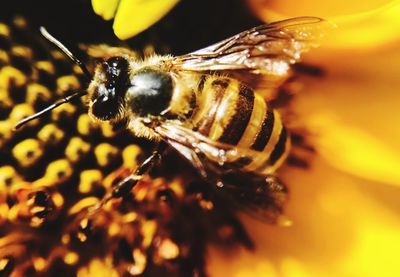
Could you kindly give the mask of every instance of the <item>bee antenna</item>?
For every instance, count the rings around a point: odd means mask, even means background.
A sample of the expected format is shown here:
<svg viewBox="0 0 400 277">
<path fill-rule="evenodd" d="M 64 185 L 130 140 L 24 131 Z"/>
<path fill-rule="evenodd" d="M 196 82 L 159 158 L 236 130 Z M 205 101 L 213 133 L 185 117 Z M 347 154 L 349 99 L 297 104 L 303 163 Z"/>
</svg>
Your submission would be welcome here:
<svg viewBox="0 0 400 277">
<path fill-rule="evenodd" d="M 87 79 L 90 80 L 92 79 L 92 76 L 84 64 L 75 56 L 72 53 L 69 49 L 47 31 L 45 27 L 41 26 L 40 29 L 41 34 L 49 41 L 55 45 L 65 54 L 76 64 L 80 67 Z"/>
<path fill-rule="evenodd" d="M 81 92 L 76 92 L 61 99 L 55 102 L 47 107 L 36 113 L 23 119 L 17 123 L 14 127 L 14 130 L 16 130 L 32 120 L 33 120 L 54 109 L 59 106 L 72 101 L 74 99 L 79 98 L 87 94 L 87 92 L 85 91 L 79 91 Z"/>
</svg>

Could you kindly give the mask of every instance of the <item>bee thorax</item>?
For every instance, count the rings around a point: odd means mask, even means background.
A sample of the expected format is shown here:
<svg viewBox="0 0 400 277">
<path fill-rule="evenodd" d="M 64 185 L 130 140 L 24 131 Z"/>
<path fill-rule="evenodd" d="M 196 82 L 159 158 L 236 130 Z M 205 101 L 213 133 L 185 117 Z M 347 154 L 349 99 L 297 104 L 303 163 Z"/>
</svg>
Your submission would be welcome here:
<svg viewBox="0 0 400 277">
<path fill-rule="evenodd" d="M 132 113 L 141 116 L 158 115 L 163 111 L 168 108 L 172 95 L 172 80 L 169 74 L 156 70 L 148 68 L 144 68 L 132 76 L 130 80 L 131 84 L 127 91 L 125 98 L 126 106 L 130 109 Z"/>
</svg>

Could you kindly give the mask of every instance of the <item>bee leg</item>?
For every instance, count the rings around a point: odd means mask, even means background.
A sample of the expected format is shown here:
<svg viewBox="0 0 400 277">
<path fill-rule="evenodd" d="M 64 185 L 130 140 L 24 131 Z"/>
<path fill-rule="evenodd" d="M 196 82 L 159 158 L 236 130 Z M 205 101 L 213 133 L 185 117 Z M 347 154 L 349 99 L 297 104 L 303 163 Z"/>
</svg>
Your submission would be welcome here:
<svg viewBox="0 0 400 277">
<path fill-rule="evenodd" d="M 129 176 L 116 185 L 113 190 L 111 194 L 110 198 L 118 198 L 123 197 L 129 194 L 129 193 L 137 183 L 142 177 L 142 176 L 150 171 L 154 165 L 158 163 L 161 159 L 162 153 L 166 148 L 166 143 L 161 142 L 151 156 L 146 159 L 138 168 L 138 169 Z"/>
</svg>

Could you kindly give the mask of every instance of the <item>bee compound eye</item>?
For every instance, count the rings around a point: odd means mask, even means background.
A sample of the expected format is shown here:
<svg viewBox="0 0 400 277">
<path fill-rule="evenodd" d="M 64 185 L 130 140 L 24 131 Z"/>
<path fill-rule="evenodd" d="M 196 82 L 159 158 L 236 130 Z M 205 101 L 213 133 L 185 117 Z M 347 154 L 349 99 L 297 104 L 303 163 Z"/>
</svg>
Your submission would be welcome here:
<svg viewBox="0 0 400 277">
<path fill-rule="evenodd" d="M 105 121 L 109 120 L 113 118 L 117 115 L 119 103 L 118 102 L 114 97 L 109 97 L 106 95 L 102 95 L 97 98 L 92 107 L 92 111 L 93 115 L 100 119 Z"/>
</svg>

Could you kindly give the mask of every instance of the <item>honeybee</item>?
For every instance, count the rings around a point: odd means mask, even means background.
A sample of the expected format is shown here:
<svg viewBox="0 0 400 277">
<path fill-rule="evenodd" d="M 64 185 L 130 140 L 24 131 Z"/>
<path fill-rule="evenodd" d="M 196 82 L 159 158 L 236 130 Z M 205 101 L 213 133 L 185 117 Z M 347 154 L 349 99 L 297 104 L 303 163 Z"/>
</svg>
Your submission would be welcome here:
<svg viewBox="0 0 400 277">
<path fill-rule="evenodd" d="M 321 30 L 324 20 L 314 17 L 299 17 L 259 26 L 240 33 L 208 47 L 182 56 L 160 56 L 156 55 L 141 61 L 123 53 L 106 59 L 96 66 L 93 77 L 79 60 L 75 58 L 70 51 L 42 28 L 42 34 L 57 46 L 81 67 L 90 82 L 87 90 L 73 94 L 57 102 L 40 112 L 21 121 L 16 128 L 52 109 L 75 98 L 88 94 L 89 102 L 89 115 L 96 120 L 108 121 L 114 124 L 123 124 L 137 136 L 160 142 L 159 148 L 129 177 L 116 186 L 111 197 L 119 197 L 130 191 L 143 174 L 147 172 L 160 157 L 162 150 L 169 146 L 175 149 L 183 156 L 206 178 L 236 171 L 264 177 L 268 184 L 275 183 L 274 188 L 284 190 L 272 176 L 287 157 L 291 145 L 290 134 L 283 124 L 279 113 L 271 107 L 265 98 L 239 77 L 250 74 L 262 76 L 269 86 L 276 87 L 288 76 L 292 65 L 300 60 L 302 54 L 317 44 L 321 36 Z M 225 185 L 217 178 L 220 186 Z"/>
</svg>

